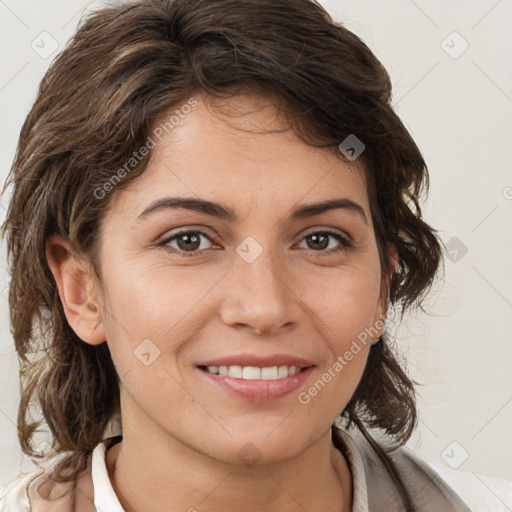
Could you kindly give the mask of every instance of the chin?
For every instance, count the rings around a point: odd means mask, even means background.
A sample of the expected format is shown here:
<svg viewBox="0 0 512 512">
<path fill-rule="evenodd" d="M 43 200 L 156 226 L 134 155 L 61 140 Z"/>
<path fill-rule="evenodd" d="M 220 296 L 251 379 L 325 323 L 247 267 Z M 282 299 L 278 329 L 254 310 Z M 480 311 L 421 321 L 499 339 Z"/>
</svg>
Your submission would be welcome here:
<svg viewBox="0 0 512 512">
<path fill-rule="evenodd" d="M 275 464 L 295 457 L 308 448 L 308 439 L 311 444 L 311 435 L 307 435 L 303 428 L 296 432 L 291 432 L 285 428 L 279 431 L 281 427 L 276 428 L 275 423 L 272 428 L 268 429 L 256 428 L 252 429 L 248 429 L 238 435 L 232 431 L 233 438 L 229 440 L 229 444 L 221 443 L 224 445 L 221 450 L 215 450 L 217 454 L 216 458 L 228 464 L 244 465 L 251 467 L 257 464 Z M 272 432 L 269 436 L 268 432 Z"/>
</svg>

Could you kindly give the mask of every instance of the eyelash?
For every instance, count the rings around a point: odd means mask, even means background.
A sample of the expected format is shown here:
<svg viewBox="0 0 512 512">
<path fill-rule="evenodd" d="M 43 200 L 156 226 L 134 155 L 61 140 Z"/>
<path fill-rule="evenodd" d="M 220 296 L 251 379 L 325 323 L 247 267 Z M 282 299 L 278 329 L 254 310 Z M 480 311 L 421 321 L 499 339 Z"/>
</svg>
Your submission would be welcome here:
<svg viewBox="0 0 512 512">
<path fill-rule="evenodd" d="M 353 243 L 349 240 L 341 235 L 337 232 L 328 229 L 311 232 L 304 236 L 301 241 L 310 236 L 321 234 L 331 236 L 340 242 L 341 246 L 336 249 L 328 251 L 322 250 L 316 251 L 310 249 L 306 251 L 319 256 L 329 256 L 334 253 L 343 252 L 347 252 L 353 248 Z M 187 258 L 192 258 L 202 256 L 202 251 L 185 251 L 174 249 L 167 247 L 167 244 L 185 234 L 197 234 L 205 237 L 212 242 L 213 242 L 207 234 L 198 230 L 183 230 L 165 239 L 157 244 L 158 247 L 162 247 L 167 251 L 181 256 Z"/>
</svg>

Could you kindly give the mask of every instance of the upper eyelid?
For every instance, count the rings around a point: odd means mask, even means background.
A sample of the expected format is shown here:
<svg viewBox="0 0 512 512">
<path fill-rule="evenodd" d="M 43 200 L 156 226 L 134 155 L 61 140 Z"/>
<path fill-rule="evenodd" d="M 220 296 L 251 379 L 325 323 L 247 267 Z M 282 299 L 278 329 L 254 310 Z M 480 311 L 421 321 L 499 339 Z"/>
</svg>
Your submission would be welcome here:
<svg viewBox="0 0 512 512">
<path fill-rule="evenodd" d="M 215 236 L 210 235 L 204 227 L 198 228 L 193 228 L 195 227 L 190 228 L 186 227 L 187 228 L 176 228 L 176 231 L 172 230 L 171 231 L 167 231 L 161 236 L 157 238 L 157 243 L 162 243 L 179 236 L 183 234 L 192 233 L 198 233 L 209 238 L 213 243 Z"/>
<path fill-rule="evenodd" d="M 206 228 L 202 227 L 198 228 L 190 227 L 191 228 L 186 227 L 184 228 L 176 228 L 177 230 L 175 233 L 162 235 L 158 244 L 166 244 L 183 234 L 192 233 L 198 233 L 208 238 L 213 244 L 217 243 L 214 236 L 209 235 L 205 230 Z M 345 231 L 338 228 L 328 227 L 315 227 L 311 228 L 307 228 L 299 235 L 300 237 L 299 241 L 302 241 L 306 237 L 312 234 L 326 232 L 332 236 L 334 233 L 340 236 L 347 239 L 347 241 L 353 243 L 354 241 L 353 237 Z M 333 233 L 329 233 L 331 230 Z"/>
<path fill-rule="evenodd" d="M 352 240 L 352 236 L 344 230 L 341 230 L 340 228 L 326 227 L 323 228 L 321 227 L 315 228 L 317 227 L 309 229 L 308 229 L 301 234 L 302 237 L 309 236 L 307 235 L 312 234 L 320 232 L 328 232 L 326 233 L 332 232 L 348 238 L 348 239 Z"/>
</svg>

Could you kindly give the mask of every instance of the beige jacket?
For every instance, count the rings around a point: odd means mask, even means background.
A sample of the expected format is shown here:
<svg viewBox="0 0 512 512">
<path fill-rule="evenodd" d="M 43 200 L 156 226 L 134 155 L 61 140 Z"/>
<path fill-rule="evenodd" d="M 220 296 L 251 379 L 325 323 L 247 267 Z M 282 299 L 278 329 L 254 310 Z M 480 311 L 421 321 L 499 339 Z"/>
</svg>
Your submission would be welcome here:
<svg viewBox="0 0 512 512">
<path fill-rule="evenodd" d="M 402 447 L 395 451 L 393 457 L 414 500 L 418 512 L 512 512 L 512 482 L 499 478 L 436 468 L 408 448 Z M 15 477 L 0 493 L 0 512 L 124 512 L 111 485 L 105 463 L 105 451 L 122 437 L 114 436 L 106 439 L 96 447 L 88 460 L 88 465 L 77 481 L 77 489 L 73 489 L 73 482 L 65 484 L 49 481 L 43 467 Z M 395 487 L 380 460 L 362 435 L 353 432 L 349 433 L 336 427 L 333 432 L 333 443 L 345 456 L 353 477 L 353 499 L 352 512 L 400 512 L 404 510 Z M 48 469 L 65 454 L 59 454 L 46 465 Z"/>
</svg>

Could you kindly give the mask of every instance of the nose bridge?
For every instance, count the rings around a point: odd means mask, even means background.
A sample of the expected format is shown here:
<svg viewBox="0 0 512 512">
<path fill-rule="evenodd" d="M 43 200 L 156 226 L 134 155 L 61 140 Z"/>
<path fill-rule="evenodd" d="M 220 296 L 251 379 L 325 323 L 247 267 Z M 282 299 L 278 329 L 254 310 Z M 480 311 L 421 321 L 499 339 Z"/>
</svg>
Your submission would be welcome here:
<svg viewBox="0 0 512 512">
<path fill-rule="evenodd" d="M 278 253 L 278 249 L 270 247 L 265 247 L 252 237 L 248 237 L 237 247 L 230 278 L 223 311 L 224 321 L 229 324 L 244 324 L 261 333 L 273 331 L 290 322 L 294 321 L 293 314 L 294 295 L 287 284 L 287 277 L 289 273 L 285 267 L 284 260 Z M 265 239 L 270 240 L 271 236 Z"/>
<path fill-rule="evenodd" d="M 285 270 L 282 263 L 283 261 L 276 248 L 271 246 L 270 240 L 271 236 L 266 238 L 265 246 L 261 245 L 254 237 L 248 237 L 236 248 L 237 256 L 235 261 L 233 270 L 237 275 L 241 283 L 254 294 L 260 295 L 261 294 L 268 296 L 268 300 L 277 300 L 283 293 L 283 274 Z"/>
</svg>

